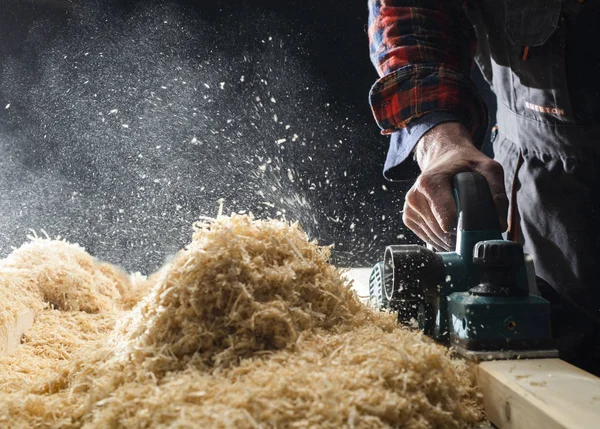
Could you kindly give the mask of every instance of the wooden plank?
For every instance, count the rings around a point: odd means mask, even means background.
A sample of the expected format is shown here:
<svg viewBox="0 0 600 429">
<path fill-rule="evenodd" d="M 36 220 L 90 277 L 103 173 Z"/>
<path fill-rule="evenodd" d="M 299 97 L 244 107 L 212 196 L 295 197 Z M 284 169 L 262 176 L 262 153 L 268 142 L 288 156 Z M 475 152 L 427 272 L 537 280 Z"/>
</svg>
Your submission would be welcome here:
<svg viewBox="0 0 600 429">
<path fill-rule="evenodd" d="M 369 296 L 369 278 L 372 267 L 366 268 L 349 268 L 345 275 L 348 279 L 353 280 L 353 288 L 357 293 L 359 297 L 366 300 Z"/>
<path fill-rule="evenodd" d="M 0 330 L 0 355 L 8 355 L 14 353 L 21 342 L 23 336 L 33 324 L 35 315 L 33 311 L 27 311 L 22 313 L 19 317 L 11 323 L 6 324 L 3 329 Z"/>
<path fill-rule="evenodd" d="M 576 367 L 558 359 L 532 359 L 483 362 L 478 365 L 478 383 L 483 395 L 487 418 L 500 429 L 533 429 L 537 428 L 550 429 L 556 428 L 581 429 L 600 428 L 600 379 Z"/>
</svg>

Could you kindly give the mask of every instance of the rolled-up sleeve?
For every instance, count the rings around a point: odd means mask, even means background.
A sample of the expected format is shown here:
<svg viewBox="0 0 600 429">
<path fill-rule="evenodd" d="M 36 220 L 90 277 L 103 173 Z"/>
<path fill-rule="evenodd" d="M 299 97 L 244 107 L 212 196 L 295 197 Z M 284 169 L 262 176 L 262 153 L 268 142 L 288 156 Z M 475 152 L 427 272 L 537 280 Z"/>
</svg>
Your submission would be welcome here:
<svg viewBox="0 0 600 429">
<path fill-rule="evenodd" d="M 472 27 L 468 21 L 458 0 L 369 0 L 369 35 L 371 59 L 380 77 L 370 90 L 370 104 L 376 121 L 384 135 L 399 132 L 416 119 L 431 112 L 447 112 L 458 118 L 470 131 L 476 144 L 480 143 L 487 127 L 487 109 L 470 77 L 476 41 Z"/>
</svg>

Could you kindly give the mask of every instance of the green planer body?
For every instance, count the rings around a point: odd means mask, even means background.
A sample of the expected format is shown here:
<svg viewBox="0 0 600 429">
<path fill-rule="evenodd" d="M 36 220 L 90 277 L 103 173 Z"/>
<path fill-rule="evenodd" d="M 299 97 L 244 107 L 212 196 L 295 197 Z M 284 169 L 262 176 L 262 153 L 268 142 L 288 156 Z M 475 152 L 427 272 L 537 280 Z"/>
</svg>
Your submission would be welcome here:
<svg viewBox="0 0 600 429">
<path fill-rule="evenodd" d="M 419 245 L 402 245 L 388 246 L 385 250 L 384 259 L 374 267 L 370 277 L 370 295 L 379 307 L 397 311 L 400 322 L 417 321 L 419 327 L 424 333 L 440 342 L 448 342 L 463 356 L 477 360 L 554 357 L 559 354 L 552 346 L 549 302 L 534 293 L 536 278 L 532 259 L 524 253 L 520 244 L 503 239 L 489 186 L 483 176 L 476 173 L 460 173 L 454 178 L 453 189 L 458 211 L 457 239 L 455 251 L 438 253 Z"/>
</svg>

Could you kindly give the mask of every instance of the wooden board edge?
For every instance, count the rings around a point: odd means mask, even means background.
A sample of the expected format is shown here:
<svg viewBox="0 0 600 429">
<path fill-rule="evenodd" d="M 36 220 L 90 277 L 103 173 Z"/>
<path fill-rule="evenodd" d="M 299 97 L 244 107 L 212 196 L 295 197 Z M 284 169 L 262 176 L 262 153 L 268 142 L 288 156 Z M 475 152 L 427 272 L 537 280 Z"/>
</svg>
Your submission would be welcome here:
<svg viewBox="0 0 600 429">
<path fill-rule="evenodd" d="M 542 428 L 546 429 L 563 428 L 573 429 L 594 427 L 600 424 L 600 379 L 559 359 L 532 359 L 526 360 L 482 362 L 477 367 L 477 381 L 483 397 L 487 419 L 500 429 L 521 429 Z"/>
<path fill-rule="evenodd" d="M 23 312 L 15 319 L 11 322 L 7 323 L 4 328 L 4 341 L 0 342 L 0 355 L 9 355 L 15 352 L 20 344 L 23 336 L 30 329 L 33 324 L 35 317 L 34 311 L 29 310 Z"/>
</svg>

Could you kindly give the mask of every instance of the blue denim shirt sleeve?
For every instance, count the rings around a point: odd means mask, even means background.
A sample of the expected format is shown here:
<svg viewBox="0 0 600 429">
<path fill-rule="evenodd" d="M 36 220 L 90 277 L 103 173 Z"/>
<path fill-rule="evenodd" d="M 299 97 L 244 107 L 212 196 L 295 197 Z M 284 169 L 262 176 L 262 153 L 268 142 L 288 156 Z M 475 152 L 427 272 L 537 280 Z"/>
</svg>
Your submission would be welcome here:
<svg viewBox="0 0 600 429">
<path fill-rule="evenodd" d="M 418 118 L 412 121 L 404 128 L 399 131 L 392 134 L 383 173 L 384 177 L 391 181 L 408 181 L 416 179 L 419 173 L 419 167 L 411 155 L 416 144 L 425 133 L 435 126 L 445 122 L 462 122 L 459 117 L 449 112 L 441 111 L 434 111 Z"/>
</svg>

